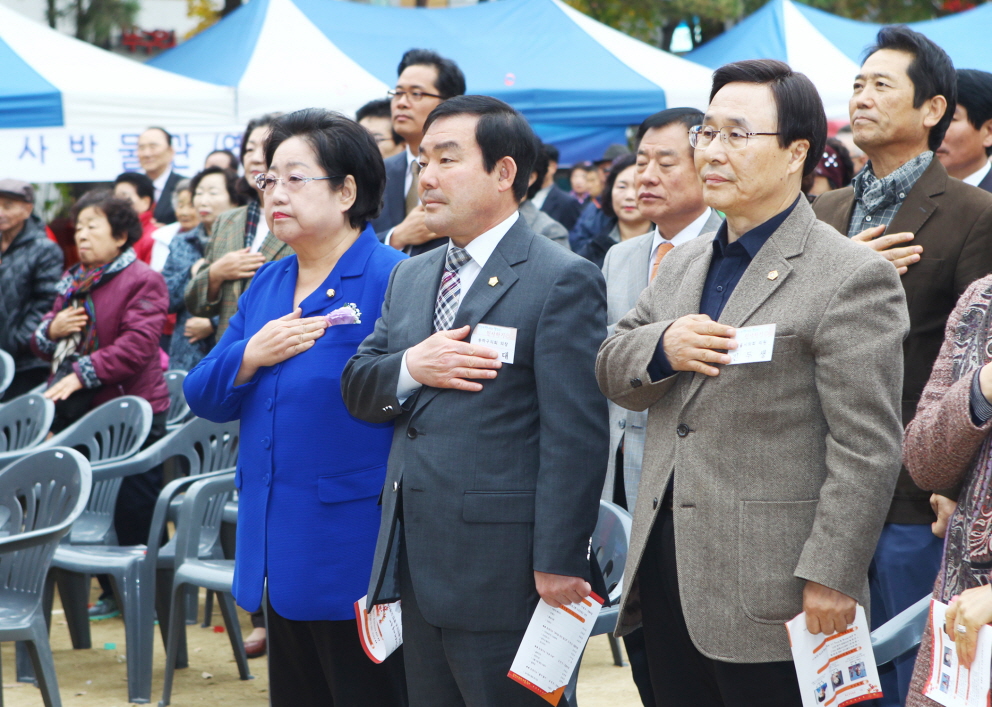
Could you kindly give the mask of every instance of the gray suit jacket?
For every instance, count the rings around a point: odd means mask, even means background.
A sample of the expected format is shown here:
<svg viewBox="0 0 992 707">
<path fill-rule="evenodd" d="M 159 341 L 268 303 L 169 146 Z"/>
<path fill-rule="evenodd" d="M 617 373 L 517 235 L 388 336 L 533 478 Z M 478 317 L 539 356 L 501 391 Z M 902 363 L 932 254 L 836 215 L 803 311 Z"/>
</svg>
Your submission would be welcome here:
<svg viewBox="0 0 992 707">
<path fill-rule="evenodd" d="M 607 286 L 607 310 L 608 332 L 611 336 L 618 321 L 634 307 L 643 290 L 647 287 L 651 252 L 654 234 L 653 230 L 647 234 L 617 244 L 607 251 L 603 266 L 603 271 Z M 610 452 L 606 480 L 602 498 L 612 502 L 614 496 L 616 453 L 622 439 L 624 446 L 624 487 L 628 509 L 634 509 L 641 472 L 645 430 L 648 416 L 646 412 L 627 410 L 611 401 L 609 405 L 610 423 Z M 712 234 L 718 229 L 724 219 L 714 210 L 710 209 L 710 214 L 699 235 Z"/>
<path fill-rule="evenodd" d="M 791 660 L 785 623 L 801 611 L 805 580 L 815 581 L 868 604 L 867 572 L 900 466 L 902 433 L 900 398 L 903 371 L 901 345 L 909 324 L 904 293 L 897 273 L 884 258 L 816 220 L 809 204 L 803 199 L 755 256 L 730 298 L 719 320 L 734 327 L 776 323 L 773 361 L 724 367 L 716 378 L 682 372 L 653 383 L 646 370 L 664 330 L 679 317 L 697 312 L 713 249 L 710 239 L 697 239 L 672 251 L 662 262 L 656 278 L 601 348 L 596 367 L 601 388 L 610 399 L 631 410 L 650 410 L 644 464 L 626 569 L 628 578 L 617 632 L 627 633 L 640 623 L 640 603 L 654 599 L 640 594 L 637 578 L 639 564 L 669 481 L 673 479 L 676 554 L 683 612 L 696 648 L 713 659 L 743 663 Z"/>
<path fill-rule="evenodd" d="M 500 242 L 462 301 L 452 328 L 483 323 L 516 328 L 515 359 L 478 393 L 423 387 L 401 406 L 395 394 L 403 352 L 431 336 L 434 305 L 444 266 L 445 248 L 403 261 L 394 269 L 379 322 L 342 373 L 343 398 L 351 414 L 370 423 L 396 422 L 382 502 L 382 519 L 368 595 L 370 604 L 397 599 L 396 562 L 400 543 L 405 550 L 420 609 L 427 622 L 439 627 L 477 631 L 524 630 L 538 601 L 533 571 L 589 578 L 588 541 L 596 523 L 607 454 L 607 407 L 595 381 L 595 355 L 606 333 L 605 282 L 594 265 L 534 233 L 519 219 Z"/>
</svg>

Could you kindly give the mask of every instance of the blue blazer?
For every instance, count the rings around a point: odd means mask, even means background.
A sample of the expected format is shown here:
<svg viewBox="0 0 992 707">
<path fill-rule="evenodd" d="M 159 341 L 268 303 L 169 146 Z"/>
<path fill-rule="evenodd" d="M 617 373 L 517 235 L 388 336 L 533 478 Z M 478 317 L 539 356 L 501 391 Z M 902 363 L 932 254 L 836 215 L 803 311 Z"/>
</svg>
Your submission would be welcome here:
<svg viewBox="0 0 992 707">
<path fill-rule="evenodd" d="M 312 348 L 273 367 L 262 367 L 248 384 L 233 387 L 247 342 L 263 325 L 291 311 L 298 273 L 296 255 L 263 265 L 256 273 L 220 343 L 189 373 L 184 385 L 185 396 L 195 414 L 217 422 L 241 419 L 241 437 L 236 479 L 239 496 L 236 561 L 233 592 L 238 604 L 250 612 L 259 609 L 266 577 L 270 603 L 281 616 L 293 620 L 353 620 L 353 604 L 366 593 L 380 520 L 377 500 L 383 485 L 392 437 L 392 424 L 369 424 L 349 415 L 342 400 L 340 378 L 343 368 L 375 326 L 394 265 L 407 256 L 379 242 L 371 228 L 366 228 L 318 289 L 301 302 L 303 317 L 323 315 L 352 302 L 361 310 L 361 324 L 330 326 Z"/>
</svg>

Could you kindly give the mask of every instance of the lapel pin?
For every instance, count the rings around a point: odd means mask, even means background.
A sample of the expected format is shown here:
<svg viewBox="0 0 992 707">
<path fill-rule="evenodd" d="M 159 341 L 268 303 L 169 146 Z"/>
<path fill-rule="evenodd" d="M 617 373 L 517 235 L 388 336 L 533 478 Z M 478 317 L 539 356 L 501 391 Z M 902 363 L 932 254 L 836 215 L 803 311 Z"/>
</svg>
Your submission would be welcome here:
<svg viewBox="0 0 992 707">
<path fill-rule="evenodd" d="M 326 296 L 330 298 L 334 297 L 336 293 L 336 291 L 332 288 L 333 289 L 328 289 L 326 292 Z"/>
<path fill-rule="evenodd" d="M 768 273 L 767 278 L 767 279 L 772 281 L 776 280 L 779 276 L 779 274 L 777 270 L 773 270 Z"/>
<path fill-rule="evenodd" d="M 499 281 L 498 277 L 494 276 L 490 278 L 488 282 L 489 286 L 493 287 L 497 285 Z"/>
</svg>

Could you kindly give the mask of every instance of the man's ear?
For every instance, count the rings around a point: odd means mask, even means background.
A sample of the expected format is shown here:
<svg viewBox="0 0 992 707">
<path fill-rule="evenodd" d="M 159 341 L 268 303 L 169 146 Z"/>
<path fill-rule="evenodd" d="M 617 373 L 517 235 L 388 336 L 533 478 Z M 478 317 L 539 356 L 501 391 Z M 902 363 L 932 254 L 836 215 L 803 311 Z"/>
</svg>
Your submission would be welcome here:
<svg viewBox="0 0 992 707">
<path fill-rule="evenodd" d="M 798 171 L 802 175 L 810 146 L 809 140 L 795 140 L 789 148 L 790 156 L 788 171 L 790 175 Z"/>
<path fill-rule="evenodd" d="M 496 163 L 495 170 L 498 180 L 498 190 L 501 192 L 512 190 L 517 173 L 517 165 L 512 157 L 505 156 Z"/>
</svg>

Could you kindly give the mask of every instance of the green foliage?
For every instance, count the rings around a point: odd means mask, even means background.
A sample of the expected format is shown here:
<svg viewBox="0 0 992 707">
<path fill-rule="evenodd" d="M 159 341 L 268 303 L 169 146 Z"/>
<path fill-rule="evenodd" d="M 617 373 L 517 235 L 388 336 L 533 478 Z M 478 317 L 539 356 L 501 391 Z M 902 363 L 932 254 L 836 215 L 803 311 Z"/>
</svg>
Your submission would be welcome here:
<svg viewBox="0 0 992 707">
<path fill-rule="evenodd" d="M 140 7 L 138 0 L 72 0 L 62 3 L 58 0 L 46 0 L 46 19 L 51 27 L 55 28 L 58 20 L 67 17 L 75 21 L 75 37 L 108 49 L 111 45 L 111 40 L 116 31 L 133 26 Z"/>
<path fill-rule="evenodd" d="M 709 40 L 764 5 L 768 0 L 565 0 L 568 4 L 595 19 L 636 38 L 668 50 L 674 30 L 682 21 L 686 22 L 697 39 L 697 45 Z M 929 19 L 969 7 L 969 0 L 804 0 L 806 4 L 847 18 L 882 23 L 903 23 Z"/>
</svg>

